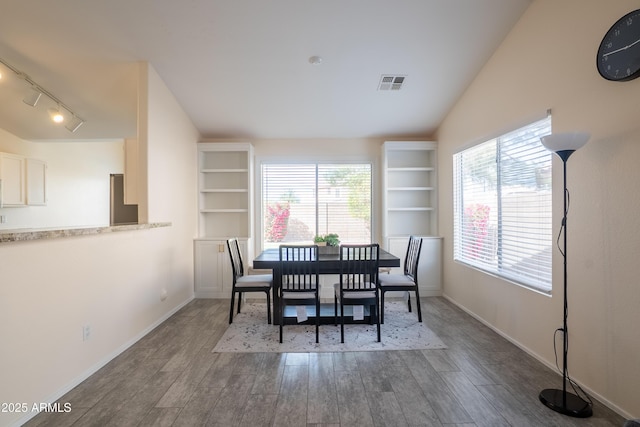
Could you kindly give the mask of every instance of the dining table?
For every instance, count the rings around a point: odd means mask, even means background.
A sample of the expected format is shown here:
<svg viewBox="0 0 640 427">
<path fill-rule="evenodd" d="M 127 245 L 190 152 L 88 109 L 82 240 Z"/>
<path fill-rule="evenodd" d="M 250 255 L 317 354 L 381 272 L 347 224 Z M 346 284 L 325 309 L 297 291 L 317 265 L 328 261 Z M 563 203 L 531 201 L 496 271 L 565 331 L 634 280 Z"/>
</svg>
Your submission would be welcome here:
<svg viewBox="0 0 640 427">
<path fill-rule="evenodd" d="M 279 325 L 282 320 L 280 317 L 280 301 L 279 297 L 280 277 L 279 270 L 280 264 L 278 248 L 267 248 L 253 260 L 253 269 L 273 270 L 273 296 L 272 300 L 273 306 L 273 324 Z M 341 261 L 338 252 L 334 253 L 318 253 L 319 267 L 319 271 L 321 275 L 335 275 L 340 274 L 341 268 Z M 380 248 L 379 253 L 379 268 L 387 268 L 400 267 L 400 258 Z M 333 323 L 334 319 L 334 306 L 332 302 L 331 304 L 322 304 L 321 311 L 321 323 Z"/>
</svg>

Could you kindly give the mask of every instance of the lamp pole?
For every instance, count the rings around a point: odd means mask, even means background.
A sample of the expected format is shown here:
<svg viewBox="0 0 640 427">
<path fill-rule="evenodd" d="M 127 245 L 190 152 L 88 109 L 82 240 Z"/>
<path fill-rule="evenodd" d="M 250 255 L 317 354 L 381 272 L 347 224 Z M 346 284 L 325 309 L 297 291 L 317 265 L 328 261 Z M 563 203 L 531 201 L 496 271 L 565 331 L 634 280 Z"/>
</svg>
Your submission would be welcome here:
<svg viewBox="0 0 640 427">
<path fill-rule="evenodd" d="M 568 291 L 567 256 L 567 225 L 568 203 L 567 176 L 567 160 L 575 151 L 587 142 L 589 135 L 582 133 L 548 135 L 542 138 L 543 145 L 548 149 L 555 152 L 563 161 L 563 208 L 562 229 L 564 234 L 563 239 L 563 248 L 561 252 L 563 256 L 564 266 L 563 288 L 564 293 L 563 312 L 563 385 L 562 390 L 554 389 L 546 389 L 540 392 L 539 397 L 540 401 L 548 407 L 555 411 L 573 417 L 584 418 L 592 416 L 592 405 L 577 395 L 567 391 L 567 382 L 571 381 L 568 374 Z"/>
</svg>

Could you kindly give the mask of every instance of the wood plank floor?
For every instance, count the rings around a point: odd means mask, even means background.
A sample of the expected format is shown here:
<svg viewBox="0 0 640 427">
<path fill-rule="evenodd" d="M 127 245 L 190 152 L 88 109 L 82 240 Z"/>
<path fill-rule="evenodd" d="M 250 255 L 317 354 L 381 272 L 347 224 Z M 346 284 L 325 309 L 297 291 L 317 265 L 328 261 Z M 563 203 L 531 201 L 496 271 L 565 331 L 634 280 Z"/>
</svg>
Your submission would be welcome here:
<svg viewBox="0 0 640 427">
<path fill-rule="evenodd" d="M 42 413 L 28 422 L 28 426 L 328 426 L 621 426 L 625 419 L 594 401 L 594 416 L 587 419 L 576 419 L 560 415 L 542 405 L 537 398 L 541 389 L 561 387 L 560 376 L 532 358 L 443 298 L 422 298 L 423 321 L 449 346 L 444 350 L 398 351 L 337 353 L 261 353 L 235 354 L 210 352 L 227 327 L 228 302 L 223 300 L 195 300 L 58 401 L 71 404 L 71 413 Z"/>
</svg>

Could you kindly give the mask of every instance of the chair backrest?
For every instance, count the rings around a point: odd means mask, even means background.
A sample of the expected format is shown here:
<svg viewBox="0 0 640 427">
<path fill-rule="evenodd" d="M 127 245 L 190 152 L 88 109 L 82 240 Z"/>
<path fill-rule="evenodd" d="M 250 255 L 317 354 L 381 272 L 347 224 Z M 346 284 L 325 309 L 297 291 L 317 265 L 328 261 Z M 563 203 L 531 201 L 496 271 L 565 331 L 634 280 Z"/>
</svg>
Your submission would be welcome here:
<svg viewBox="0 0 640 427">
<path fill-rule="evenodd" d="M 340 264 L 341 268 L 340 281 L 341 290 L 357 291 L 361 290 L 363 291 L 375 289 L 378 281 L 379 261 L 379 244 L 353 245 L 349 245 L 345 244 L 340 246 Z"/>
<path fill-rule="evenodd" d="M 232 269 L 234 284 L 238 277 L 244 276 L 244 268 L 241 254 L 238 241 L 236 238 L 231 238 L 227 240 L 227 246 L 230 258 Z"/>
<path fill-rule="evenodd" d="M 417 275 L 422 243 L 422 238 L 414 236 L 410 236 L 406 254 L 404 262 L 404 274 L 408 276 L 417 284 Z"/>
<path fill-rule="evenodd" d="M 294 292 L 298 291 L 303 292 L 316 291 L 319 283 L 319 270 L 318 245 L 280 245 L 279 250 L 280 269 L 281 279 L 281 290 L 289 292 Z"/>
</svg>

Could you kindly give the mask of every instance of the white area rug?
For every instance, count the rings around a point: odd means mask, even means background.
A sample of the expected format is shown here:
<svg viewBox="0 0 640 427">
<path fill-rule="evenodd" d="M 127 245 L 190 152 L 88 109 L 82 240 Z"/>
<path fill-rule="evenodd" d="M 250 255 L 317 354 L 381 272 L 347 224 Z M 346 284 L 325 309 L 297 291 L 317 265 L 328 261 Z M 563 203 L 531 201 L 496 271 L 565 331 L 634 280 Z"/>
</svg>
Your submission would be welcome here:
<svg viewBox="0 0 640 427">
<path fill-rule="evenodd" d="M 340 325 L 320 325 L 320 343 L 315 344 L 315 325 L 284 325 L 283 344 L 279 344 L 279 326 L 266 324 L 266 304 L 253 303 L 244 305 L 241 314 L 237 315 L 212 352 L 335 352 L 392 350 L 435 349 L 447 348 L 442 341 L 428 328 L 423 315 L 423 323 L 418 323 L 416 312 L 408 313 L 405 302 L 387 302 L 385 312 L 385 324 L 381 325 L 381 343 L 376 342 L 376 325 L 352 324 L 345 324 L 345 344 L 340 343 Z"/>
</svg>

